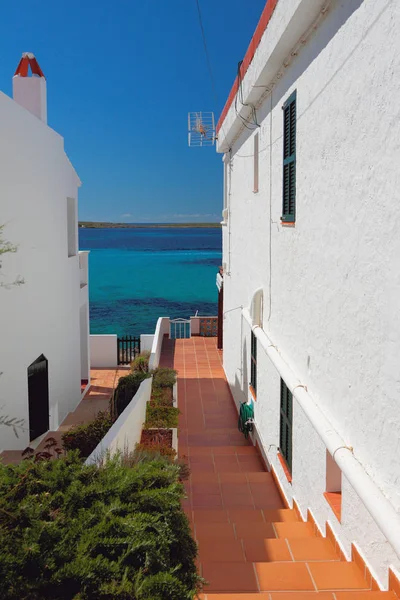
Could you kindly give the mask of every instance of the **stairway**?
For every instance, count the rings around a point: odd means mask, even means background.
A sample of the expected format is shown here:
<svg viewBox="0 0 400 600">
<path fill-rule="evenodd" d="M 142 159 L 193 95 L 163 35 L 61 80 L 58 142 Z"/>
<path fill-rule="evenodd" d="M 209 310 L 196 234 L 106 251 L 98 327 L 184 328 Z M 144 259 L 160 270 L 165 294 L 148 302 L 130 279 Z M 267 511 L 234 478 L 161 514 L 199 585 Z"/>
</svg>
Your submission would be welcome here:
<svg viewBox="0 0 400 600">
<path fill-rule="evenodd" d="M 346 562 L 338 547 L 328 539 L 321 536 L 313 523 L 300 520 L 295 510 L 285 508 L 271 474 L 265 471 L 254 447 L 233 445 L 210 448 L 195 446 L 190 446 L 188 460 L 192 473 L 187 487 L 188 497 L 185 509 L 191 523 L 194 535 L 199 547 L 199 572 L 209 583 L 204 590 L 203 600 L 247 600 L 259 598 L 278 600 L 276 593 L 287 592 L 284 598 L 279 593 L 280 600 L 305 600 L 310 593 L 323 592 L 322 600 L 334 600 L 333 592 L 338 600 L 374 600 L 378 597 L 395 598 L 394 593 L 372 592 L 372 580 L 353 562 Z"/>
<path fill-rule="evenodd" d="M 40 443 L 33 444 L 35 452 L 44 451 L 49 438 L 54 438 L 57 442 L 57 447 L 62 447 L 62 434 L 74 426 L 92 421 L 96 416 L 99 411 L 103 411 L 108 409 L 110 404 L 110 399 L 120 377 L 125 375 L 129 372 L 129 368 L 123 367 L 116 368 L 91 370 L 91 386 L 79 403 L 74 411 L 68 413 L 56 431 L 48 431 Z M 5 464 L 18 464 L 23 458 L 22 454 L 23 450 L 5 450 L 0 453 L 0 460 Z"/>
<path fill-rule="evenodd" d="M 398 597 L 392 592 L 381 592 L 361 561 L 347 562 L 335 540 L 322 537 L 314 522 L 303 522 L 295 510 L 286 508 L 271 473 L 266 472 L 257 451 L 237 429 L 237 414 L 224 374 L 214 339 L 193 338 L 188 340 L 164 340 L 161 358 L 161 366 L 172 366 L 178 370 L 178 404 L 180 409 L 179 454 L 190 465 L 191 475 L 185 485 L 187 496 L 183 504 L 199 548 L 198 563 L 199 572 L 208 582 L 200 597 L 204 600 L 310 600 L 315 597 L 320 600 L 394 600 Z"/>
</svg>

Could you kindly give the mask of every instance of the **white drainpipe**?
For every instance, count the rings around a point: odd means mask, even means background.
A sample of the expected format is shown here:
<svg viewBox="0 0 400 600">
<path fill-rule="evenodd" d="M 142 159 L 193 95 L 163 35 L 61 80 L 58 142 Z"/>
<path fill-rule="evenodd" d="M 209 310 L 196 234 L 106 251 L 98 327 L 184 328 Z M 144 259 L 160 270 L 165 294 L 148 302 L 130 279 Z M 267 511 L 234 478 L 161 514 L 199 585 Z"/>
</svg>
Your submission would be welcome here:
<svg viewBox="0 0 400 600">
<path fill-rule="evenodd" d="M 273 342 L 259 326 L 253 326 L 249 310 L 244 308 L 242 312 L 243 316 L 249 324 L 259 342 L 308 418 L 326 446 L 333 458 L 360 498 L 380 529 L 399 557 L 400 557 L 400 516 L 388 500 L 366 472 L 361 464 L 353 454 L 353 450 L 340 436 L 312 399 L 306 388 L 296 377 L 291 369 L 282 358 Z"/>
</svg>

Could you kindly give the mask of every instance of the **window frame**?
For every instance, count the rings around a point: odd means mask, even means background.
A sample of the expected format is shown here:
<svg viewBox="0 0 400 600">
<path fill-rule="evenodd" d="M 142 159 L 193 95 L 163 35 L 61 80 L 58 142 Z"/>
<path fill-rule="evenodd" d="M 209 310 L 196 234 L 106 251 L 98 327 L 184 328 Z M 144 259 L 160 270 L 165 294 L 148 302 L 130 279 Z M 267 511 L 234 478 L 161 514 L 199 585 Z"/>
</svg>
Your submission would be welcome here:
<svg viewBox="0 0 400 600">
<path fill-rule="evenodd" d="M 280 422 L 279 445 L 279 450 L 287 465 L 290 474 L 292 470 L 292 452 L 293 422 L 293 396 L 283 379 L 281 379 L 280 386 Z"/>
<path fill-rule="evenodd" d="M 297 91 L 295 90 L 288 98 L 283 105 L 283 163 L 282 204 L 282 212 L 281 221 L 284 223 L 295 223 L 296 217 L 296 145 L 297 123 Z"/>
<path fill-rule="evenodd" d="M 251 331 L 251 343 L 250 366 L 250 384 L 256 395 L 257 392 L 257 339 L 253 331 Z"/>
</svg>

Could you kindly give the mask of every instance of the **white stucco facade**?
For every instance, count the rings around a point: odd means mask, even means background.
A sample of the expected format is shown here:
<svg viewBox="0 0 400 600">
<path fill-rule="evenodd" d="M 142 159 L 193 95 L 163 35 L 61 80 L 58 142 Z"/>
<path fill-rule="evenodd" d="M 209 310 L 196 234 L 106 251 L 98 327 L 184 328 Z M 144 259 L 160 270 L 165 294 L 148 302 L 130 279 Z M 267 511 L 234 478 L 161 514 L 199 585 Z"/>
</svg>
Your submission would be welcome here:
<svg viewBox="0 0 400 600">
<path fill-rule="evenodd" d="M 394 0 L 354 0 L 344 1 L 279 0 L 242 84 L 243 102 L 256 106 L 258 128 L 254 123 L 249 106 L 238 103 L 237 112 L 247 120 L 247 129 L 236 113 L 234 101 L 227 112 L 218 134 L 218 150 L 224 154 L 225 188 L 223 222 L 224 302 L 224 366 L 236 403 L 249 400 L 251 327 L 244 313 L 250 312 L 254 293 L 261 289 L 262 313 L 252 324 L 259 325 L 292 374 L 308 392 L 303 404 L 313 403 L 350 450 L 345 450 L 362 468 L 392 512 L 375 517 L 358 492 L 351 465 L 348 476 L 341 475 L 342 511 L 340 523 L 323 495 L 333 468 L 321 433 L 294 396 L 292 480 L 289 484 L 277 455 L 280 440 L 280 372 L 257 340 L 257 395 L 255 409 L 255 433 L 290 502 L 295 498 L 304 516 L 309 508 L 323 531 L 328 520 L 348 556 L 352 542 L 356 544 L 382 586 L 387 585 L 387 566 L 400 570 L 398 550 L 382 531 L 382 522 L 400 514 L 400 377 L 397 363 L 400 350 L 400 270 L 400 216 L 396 201 L 400 187 L 400 56 L 399 51 L 400 4 Z M 283 134 L 283 103 L 296 90 L 296 225 L 282 224 Z M 257 187 L 255 180 L 254 148 L 258 145 Z"/>
<path fill-rule="evenodd" d="M 92 334 L 90 337 L 90 362 L 91 368 L 97 369 L 102 368 L 113 368 L 117 367 L 118 345 L 117 334 L 102 334 L 98 335 Z"/>
<path fill-rule="evenodd" d="M 88 262 L 86 252 L 81 257 L 78 251 L 77 206 L 79 179 L 65 153 L 63 138 L 54 131 L 39 117 L 46 109 L 37 105 L 38 97 L 34 95 L 35 102 L 32 112 L 28 110 L 29 102 L 23 107 L 0 91 L 0 224 L 4 225 L 3 238 L 18 246 L 17 253 L 2 255 L 0 298 L 0 372 L 0 414 L 25 421 L 17 439 L 10 427 L 0 427 L 0 450 L 24 449 L 30 443 L 27 369 L 39 356 L 44 355 L 48 362 L 49 414 L 49 430 L 55 430 L 70 411 L 74 410 L 81 397 L 81 380 L 89 380 Z M 3 287 L 20 276 L 24 279 L 24 285 Z M 26 77 L 25 86 L 34 78 Z M 45 84 L 42 80 L 40 94 Z"/>
</svg>

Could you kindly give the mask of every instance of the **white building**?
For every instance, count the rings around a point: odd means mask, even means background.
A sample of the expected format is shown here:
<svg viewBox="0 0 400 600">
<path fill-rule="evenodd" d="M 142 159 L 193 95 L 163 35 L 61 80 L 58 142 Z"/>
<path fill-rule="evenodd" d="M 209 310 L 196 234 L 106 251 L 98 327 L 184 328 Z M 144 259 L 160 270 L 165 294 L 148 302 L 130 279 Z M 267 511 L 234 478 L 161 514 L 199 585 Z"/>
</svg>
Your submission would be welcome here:
<svg viewBox="0 0 400 600">
<path fill-rule="evenodd" d="M 78 253 L 77 195 L 80 181 L 65 152 L 63 138 L 47 125 L 46 94 L 46 80 L 33 54 L 24 54 L 13 79 L 13 100 L 0 92 L 0 225 L 4 225 L 1 238 L 18 246 L 17 253 L 1 255 L 0 308 L 0 414 L 24 422 L 17 438 L 10 427 L 0 426 L 0 450 L 23 449 L 47 430 L 55 430 L 70 411 L 74 410 L 89 379 L 88 337 L 89 333 L 88 304 L 88 253 Z M 19 286 L 7 285 L 22 277 L 25 283 Z"/>
<path fill-rule="evenodd" d="M 242 64 L 240 81 L 236 80 L 218 125 L 218 151 L 224 154 L 225 185 L 223 221 L 224 289 L 224 366 L 236 403 L 254 400 L 255 440 L 260 446 L 268 464 L 274 469 L 290 505 L 295 500 L 304 516 L 309 509 L 323 532 L 328 521 L 347 556 L 353 541 L 382 586 L 387 584 L 388 565 L 400 570 L 400 212 L 397 207 L 400 185 L 400 3 L 395 0 L 269 0 Z"/>
</svg>

